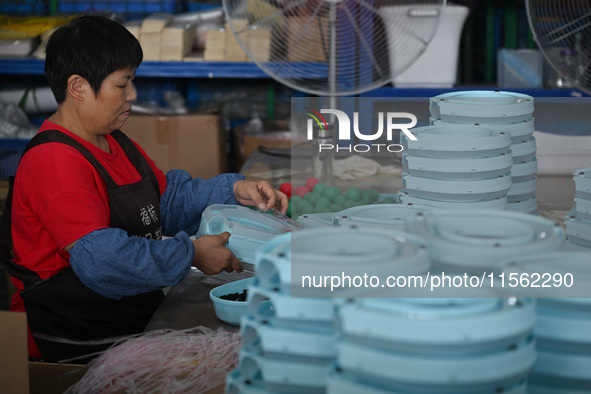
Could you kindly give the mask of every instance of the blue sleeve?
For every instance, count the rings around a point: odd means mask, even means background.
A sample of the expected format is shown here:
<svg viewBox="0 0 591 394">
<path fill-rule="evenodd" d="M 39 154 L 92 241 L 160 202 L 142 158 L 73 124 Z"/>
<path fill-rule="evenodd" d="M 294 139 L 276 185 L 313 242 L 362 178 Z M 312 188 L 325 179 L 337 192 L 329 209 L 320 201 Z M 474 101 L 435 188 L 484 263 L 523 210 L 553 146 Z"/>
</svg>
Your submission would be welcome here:
<svg viewBox="0 0 591 394">
<path fill-rule="evenodd" d="M 70 263 L 74 272 L 85 285 L 99 294 L 109 298 L 120 299 L 121 297 L 134 295 L 156 290 L 180 283 L 189 272 L 194 258 L 194 248 L 192 242 L 187 234 L 181 232 L 171 238 L 160 240 L 149 239 L 138 237 L 129 237 L 124 230 L 116 228 L 107 228 L 94 231 L 79 239 L 70 251 Z"/>
<path fill-rule="evenodd" d="M 192 179 L 189 173 L 181 170 L 171 170 L 166 175 L 167 186 L 160 200 L 161 215 L 164 235 L 171 236 L 181 231 L 193 235 L 197 233 L 201 219 L 202 212 L 211 204 L 238 204 L 233 191 L 235 181 L 245 179 L 241 174 L 222 174 L 207 180 L 198 178 Z"/>
</svg>

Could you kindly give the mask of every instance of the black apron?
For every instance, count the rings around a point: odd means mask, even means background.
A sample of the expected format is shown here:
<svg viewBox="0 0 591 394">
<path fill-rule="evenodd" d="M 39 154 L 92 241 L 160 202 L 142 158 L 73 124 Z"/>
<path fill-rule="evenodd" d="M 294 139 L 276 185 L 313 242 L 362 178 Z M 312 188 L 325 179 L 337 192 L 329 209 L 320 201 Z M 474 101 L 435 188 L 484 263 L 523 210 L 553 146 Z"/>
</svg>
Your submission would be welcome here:
<svg viewBox="0 0 591 394">
<path fill-rule="evenodd" d="M 165 295 L 160 290 L 115 300 L 101 296 L 84 285 L 69 266 L 48 279 L 42 280 L 38 274 L 14 263 L 10 254 L 11 239 L 10 224 L 13 178 L 11 182 L 3 217 L 1 246 L 4 262 L 9 273 L 23 282 L 24 289 L 20 294 L 24 302 L 29 327 L 45 362 L 53 362 L 89 354 L 106 349 L 120 336 L 142 332 Z M 104 168 L 84 146 L 72 138 L 57 130 L 47 130 L 35 136 L 25 148 L 25 152 L 40 144 L 51 142 L 64 143 L 77 149 L 85 156 L 103 178 L 108 192 L 111 227 L 124 229 L 131 236 L 161 239 L 160 198 L 158 181 L 148 162 L 129 138 L 117 130 L 112 135 L 127 155 L 142 177 L 140 181 L 133 184 L 118 186 Z"/>
</svg>

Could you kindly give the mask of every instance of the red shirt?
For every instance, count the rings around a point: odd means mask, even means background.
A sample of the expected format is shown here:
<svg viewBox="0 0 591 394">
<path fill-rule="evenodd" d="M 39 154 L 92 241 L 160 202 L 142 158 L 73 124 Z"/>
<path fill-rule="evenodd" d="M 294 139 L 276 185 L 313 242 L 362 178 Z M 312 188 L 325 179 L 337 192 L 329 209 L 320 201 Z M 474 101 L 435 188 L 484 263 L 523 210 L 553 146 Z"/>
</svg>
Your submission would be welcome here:
<svg viewBox="0 0 591 394">
<path fill-rule="evenodd" d="M 69 254 L 62 249 L 91 232 L 100 229 L 110 227 L 110 216 L 107 191 L 101 176 L 84 156 L 74 148 L 61 143 L 47 143 L 36 147 L 25 155 L 20 162 L 15 180 L 12 210 L 12 237 L 16 263 L 36 272 L 43 279 L 49 278 L 69 265 Z M 42 125 L 39 132 L 52 129 L 58 130 L 75 139 L 86 147 L 104 167 L 118 185 L 123 185 L 137 182 L 142 178 L 121 148 L 111 135 L 105 135 L 110 147 L 110 154 L 89 142 L 84 140 L 62 127 L 47 120 Z M 166 187 L 165 175 L 145 153 L 141 147 L 136 144 L 149 163 L 157 177 L 161 196 Z M 19 293 L 15 292 L 10 310 L 17 311 L 24 311 L 24 305 Z M 30 355 L 34 357 L 40 357 L 37 350 L 30 348 L 35 345 L 29 341 Z M 23 289 L 21 281 L 13 278 L 13 283 L 19 291 Z"/>
</svg>

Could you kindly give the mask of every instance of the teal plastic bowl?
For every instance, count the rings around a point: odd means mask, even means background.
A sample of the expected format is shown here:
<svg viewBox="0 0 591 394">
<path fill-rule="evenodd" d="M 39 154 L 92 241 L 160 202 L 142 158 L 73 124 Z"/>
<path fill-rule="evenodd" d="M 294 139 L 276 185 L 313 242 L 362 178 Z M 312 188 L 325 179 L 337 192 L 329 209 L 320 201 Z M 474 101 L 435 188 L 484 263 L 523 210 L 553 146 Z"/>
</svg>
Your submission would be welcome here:
<svg viewBox="0 0 591 394">
<path fill-rule="evenodd" d="M 234 301 L 222 299 L 219 297 L 234 293 L 241 293 L 251 285 L 253 278 L 248 278 L 218 286 L 210 291 L 210 298 L 213 302 L 214 310 L 217 317 L 228 324 L 239 325 L 241 318 L 246 312 L 248 308 L 248 296 L 246 301 Z"/>
</svg>

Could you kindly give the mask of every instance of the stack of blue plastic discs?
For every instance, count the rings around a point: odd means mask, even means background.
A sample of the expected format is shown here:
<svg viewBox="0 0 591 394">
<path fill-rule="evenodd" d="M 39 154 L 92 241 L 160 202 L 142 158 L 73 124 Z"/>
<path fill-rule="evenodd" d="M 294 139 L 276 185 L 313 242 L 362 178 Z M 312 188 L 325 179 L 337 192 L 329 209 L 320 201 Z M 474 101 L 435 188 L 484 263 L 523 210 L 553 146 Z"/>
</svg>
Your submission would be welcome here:
<svg viewBox="0 0 591 394">
<path fill-rule="evenodd" d="M 429 253 L 423 241 L 416 235 L 380 229 L 359 228 L 320 227 L 284 234 L 271 240 L 257 252 L 255 266 L 256 273 L 252 285 L 248 290 L 248 311 L 241 321 L 241 331 L 243 346 L 240 352 L 238 367 L 227 376 L 227 393 L 269 392 L 274 393 L 322 393 L 326 391 L 326 377 L 336 358 L 336 345 L 338 337 L 336 316 L 338 304 L 332 297 L 365 295 L 372 290 L 370 286 L 365 287 L 356 285 L 363 272 L 382 276 L 398 272 L 409 275 L 423 274 L 430 269 Z M 341 271 L 345 275 L 353 279 L 349 288 L 346 283 L 338 289 L 331 289 L 331 281 L 324 283 L 325 274 L 339 275 Z M 314 277 L 308 283 L 298 271 Z M 300 295 L 296 289 L 302 289 L 307 282 L 309 287 Z"/>
<path fill-rule="evenodd" d="M 401 202 L 441 208 L 482 209 L 505 209 L 507 204 L 507 194 L 512 186 L 511 169 L 513 164 L 512 155 L 510 150 L 511 138 L 507 133 L 473 125 L 445 124 L 412 129 L 417 139 L 412 140 L 406 136 L 401 136 L 401 142 L 404 148 L 402 181 L 404 189 L 400 191 Z"/>
<path fill-rule="evenodd" d="M 591 387 L 591 309 L 591 268 L 588 252 L 572 251 L 557 252 L 515 257 L 504 270 L 505 278 L 517 278 L 522 286 L 522 291 L 538 298 L 537 311 L 537 323 L 534 331 L 538 356 L 535 366 L 529 378 L 529 393 L 534 394 L 569 393 L 588 393 Z"/>
<path fill-rule="evenodd" d="M 368 393 L 376 394 L 397 393 L 526 393 L 527 378 L 535 362 L 535 344 L 532 335 L 535 323 L 535 305 L 531 299 L 513 298 L 503 298 L 499 293 L 489 290 L 477 289 L 471 293 L 474 298 L 453 298 L 361 299 L 353 300 L 339 309 L 341 339 L 337 345 L 337 357 L 335 367 L 329 376 L 327 392 L 331 394 Z"/>
<path fill-rule="evenodd" d="M 574 177 L 576 193 L 575 205 L 571 211 L 567 216 L 565 221 L 566 231 L 566 237 L 569 242 L 583 246 L 591 247 L 591 167 L 574 171 Z"/>
<path fill-rule="evenodd" d="M 534 135 L 534 99 L 530 96 L 511 92 L 491 91 L 467 91 L 447 93 L 430 99 L 431 125 L 437 125 L 450 124 L 477 125 L 481 127 L 504 132 L 511 136 L 511 142 L 510 149 L 512 153 L 513 164 L 511 169 L 512 185 L 507 195 L 507 210 L 531 213 L 537 209 L 536 190 L 537 161 L 536 156 L 537 149 Z"/>
</svg>

